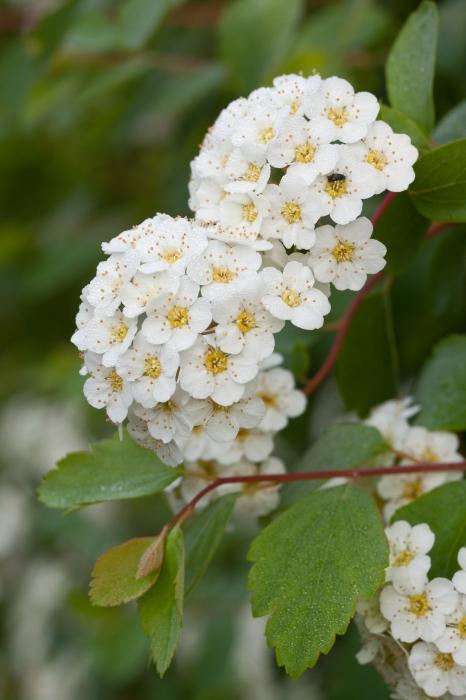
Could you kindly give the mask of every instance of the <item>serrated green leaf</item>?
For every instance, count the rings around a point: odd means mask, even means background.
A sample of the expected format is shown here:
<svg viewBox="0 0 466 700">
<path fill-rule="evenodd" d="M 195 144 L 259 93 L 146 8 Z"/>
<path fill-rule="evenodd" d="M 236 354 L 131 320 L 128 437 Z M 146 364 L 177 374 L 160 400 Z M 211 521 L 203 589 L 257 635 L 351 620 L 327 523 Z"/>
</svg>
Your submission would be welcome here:
<svg viewBox="0 0 466 700">
<path fill-rule="evenodd" d="M 116 606 L 135 599 L 145 593 L 157 579 L 160 571 L 155 571 L 140 580 L 136 579 L 137 570 L 141 557 L 154 540 L 153 536 L 132 539 L 108 550 L 101 555 L 97 560 L 92 573 L 89 595 L 92 603 L 99 606 Z"/>
<path fill-rule="evenodd" d="M 386 210 L 378 223 L 373 236 L 385 244 L 387 248 L 387 272 L 400 273 L 408 266 L 420 246 L 429 223 L 417 210 L 413 205 L 407 192 L 400 193 Z"/>
<path fill-rule="evenodd" d="M 433 548 L 429 554 L 432 562 L 432 567 L 429 573 L 430 578 L 440 576 L 449 578 L 458 570 L 457 555 L 459 549 L 466 544 L 466 480 L 461 480 L 447 483 L 423 495 L 411 503 L 401 508 L 394 515 L 391 521 L 400 520 L 406 520 L 412 525 L 426 522 L 435 534 L 435 542 Z"/>
<path fill-rule="evenodd" d="M 416 178 L 409 191 L 414 204 L 421 214 L 432 220 L 447 222 L 466 222 L 466 139 L 461 139 L 436 148 L 422 156 L 414 166 Z"/>
<path fill-rule="evenodd" d="M 184 555 L 183 534 L 179 528 L 175 527 L 167 537 L 164 562 L 158 578 L 155 584 L 139 601 L 139 607 L 143 629 L 150 642 L 151 657 L 155 664 L 159 675 L 163 676 L 170 664 L 175 652 L 181 631 L 183 614 L 184 580 Z"/>
<path fill-rule="evenodd" d="M 392 107 L 404 113 L 420 126 L 423 131 L 429 134 L 434 124 L 433 82 L 434 78 L 436 50 L 438 37 L 438 13 L 435 3 L 425 0 L 408 18 L 393 45 L 386 64 L 386 74 L 387 90 Z"/>
<path fill-rule="evenodd" d="M 186 570 L 185 579 L 185 594 L 189 593 L 197 584 L 203 576 L 224 536 L 224 531 L 232 512 L 237 495 L 233 494 L 215 500 L 192 519 L 185 531 Z"/>
<path fill-rule="evenodd" d="M 219 26 L 220 55 L 230 70 L 235 87 L 240 92 L 247 93 L 264 82 L 267 75 L 278 67 L 293 39 L 303 7 L 302 0 L 289 0 L 285 3 L 281 0 L 234 0 L 227 7 Z"/>
<path fill-rule="evenodd" d="M 447 338 L 435 346 L 432 356 L 427 362 L 422 371 L 416 393 L 416 397 L 422 407 L 416 422 L 430 429 L 459 431 L 466 430 L 466 335 L 455 335 Z"/>
<path fill-rule="evenodd" d="M 265 630 L 269 644 L 276 649 L 277 662 L 294 678 L 316 663 L 320 653 L 327 653 L 333 645 L 336 635 L 344 634 L 353 615 L 358 598 L 371 596 L 384 581 L 384 570 L 388 563 L 388 548 L 379 512 L 372 498 L 364 491 L 352 484 L 311 493 L 291 507 L 264 529 L 252 544 L 248 556 L 254 563 L 249 574 L 249 587 L 252 594 L 252 607 L 254 616 L 270 616 Z"/>
<path fill-rule="evenodd" d="M 161 462 L 153 452 L 138 445 L 125 433 L 124 440 L 104 440 L 91 446 L 91 451 L 71 453 L 57 463 L 57 467 L 45 476 L 38 490 L 40 500 L 49 507 L 71 509 L 99 502 L 135 498 L 158 493 L 184 473 L 182 469 L 168 467 Z"/>
<path fill-rule="evenodd" d="M 433 139 L 436 143 L 443 144 L 466 137 L 466 100 L 463 101 L 457 105 L 442 118 L 436 126 L 432 135 Z"/>
<path fill-rule="evenodd" d="M 347 409 L 356 411 L 361 415 L 366 415 L 370 408 L 396 395 L 398 386 L 396 349 L 394 344 L 390 300 L 387 294 L 381 292 L 368 297 L 362 302 L 354 316 L 336 366 L 338 385 Z"/>
<path fill-rule="evenodd" d="M 379 113 L 379 118 L 387 122 L 395 132 L 404 133 L 410 137 L 412 142 L 421 152 L 429 149 L 430 147 L 429 141 L 427 136 L 417 124 L 404 113 L 386 105 L 382 104 Z"/>
</svg>

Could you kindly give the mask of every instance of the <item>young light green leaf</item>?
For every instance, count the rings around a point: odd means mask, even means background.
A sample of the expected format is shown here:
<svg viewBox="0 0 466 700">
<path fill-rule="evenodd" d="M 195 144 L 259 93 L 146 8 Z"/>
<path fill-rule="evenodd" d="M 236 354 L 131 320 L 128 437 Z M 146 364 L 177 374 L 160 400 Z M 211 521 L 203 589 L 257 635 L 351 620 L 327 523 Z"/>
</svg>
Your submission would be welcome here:
<svg viewBox="0 0 466 700">
<path fill-rule="evenodd" d="M 265 630 L 269 644 L 276 649 L 277 662 L 294 678 L 316 663 L 320 654 L 328 652 L 333 645 L 337 634 L 344 634 L 353 615 L 358 597 L 370 597 L 384 581 L 384 570 L 388 563 L 388 548 L 380 516 L 374 501 L 366 492 L 352 485 L 348 485 L 313 492 L 295 504 L 264 529 L 252 544 L 247 558 L 254 562 L 249 577 L 249 587 L 252 594 L 252 607 L 254 616 L 270 616 Z"/>
<path fill-rule="evenodd" d="M 240 0 L 235 0 L 228 5 L 219 27 L 220 54 L 230 71 L 236 89 L 246 94 L 262 83 L 268 74 L 278 67 L 287 49 L 291 43 L 301 15 L 303 6 L 302 0 Z"/>
<path fill-rule="evenodd" d="M 224 531 L 232 512 L 236 498 L 235 493 L 215 500 L 188 523 L 185 533 L 186 565 L 185 588 L 185 594 L 189 593 L 197 584 L 203 576 L 224 536 Z"/>
<path fill-rule="evenodd" d="M 370 408 L 396 395 L 398 386 L 398 372 L 396 350 L 393 338 L 391 307 L 388 294 L 380 292 L 365 299 L 358 309 L 353 319 L 337 363 L 337 375 L 338 385 L 347 409 L 356 411 L 361 415 L 366 415 Z"/>
<path fill-rule="evenodd" d="M 421 152 L 429 149 L 430 145 L 427 136 L 418 125 L 409 117 L 406 114 L 386 105 L 382 104 L 379 113 L 379 118 L 387 122 L 395 132 L 404 133 L 410 137 L 412 142 Z"/>
<path fill-rule="evenodd" d="M 433 85 L 437 42 L 438 38 L 438 13 L 435 3 L 425 0 L 408 18 L 393 45 L 386 64 L 386 74 L 387 90 L 392 107 L 404 113 L 420 126 L 423 131 L 429 134 L 434 124 Z"/>
<path fill-rule="evenodd" d="M 433 134 L 433 138 L 436 143 L 443 144 L 466 137 L 466 100 L 463 100 L 442 118 L 436 126 Z"/>
<path fill-rule="evenodd" d="M 462 546 L 466 546 L 466 479 L 447 483 L 425 494 L 409 504 L 399 509 L 394 515 L 392 520 L 407 520 L 410 524 L 427 523 L 435 535 L 435 544 L 429 555 L 433 564 L 428 576 L 432 578 L 439 576 L 450 578 L 458 569 L 457 556 L 458 551 Z"/>
<path fill-rule="evenodd" d="M 146 592 L 156 580 L 159 572 L 155 570 L 144 578 L 136 579 L 140 559 L 154 541 L 154 537 L 145 537 L 132 539 L 108 550 L 101 555 L 97 560 L 92 573 L 89 595 L 92 603 L 99 606 L 117 606 L 137 598 Z"/>
<path fill-rule="evenodd" d="M 165 466 L 153 452 L 138 445 L 126 434 L 122 441 L 115 439 L 106 440 L 93 444 L 89 452 L 81 452 L 71 453 L 58 462 L 57 467 L 45 476 L 39 488 L 39 498 L 48 507 L 71 509 L 99 502 L 133 498 L 154 494 L 161 491 L 180 476 L 184 470 Z"/>
<path fill-rule="evenodd" d="M 416 393 L 416 397 L 422 408 L 416 422 L 433 430 L 452 430 L 457 431 L 466 430 L 466 335 L 456 335 L 446 338 L 435 346 L 432 356 L 427 362 L 422 371 Z"/>
<path fill-rule="evenodd" d="M 421 215 L 413 205 L 407 193 L 403 192 L 398 194 L 395 200 L 391 203 L 378 223 L 375 235 L 377 239 L 384 243 L 387 248 L 387 272 L 400 273 L 408 266 L 418 249 L 422 241 L 429 222 Z"/>
<path fill-rule="evenodd" d="M 156 666 L 158 673 L 163 676 L 170 664 L 175 652 L 181 631 L 183 614 L 184 580 L 184 554 L 183 535 L 180 528 L 176 527 L 167 535 L 164 561 L 156 583 L 139 601 L 139 607 L 143 629 L 150 642 L 151 656 Z"/>
<path fill-rule="evenodd" d="M 433 220 L 447 222 L 466 222 L 466 139 L 461 139 L 436 148 L 422 156 L 415 165 L 416 178 L 409 191 L 415 206 L 426 217 Z"/>
</svg>

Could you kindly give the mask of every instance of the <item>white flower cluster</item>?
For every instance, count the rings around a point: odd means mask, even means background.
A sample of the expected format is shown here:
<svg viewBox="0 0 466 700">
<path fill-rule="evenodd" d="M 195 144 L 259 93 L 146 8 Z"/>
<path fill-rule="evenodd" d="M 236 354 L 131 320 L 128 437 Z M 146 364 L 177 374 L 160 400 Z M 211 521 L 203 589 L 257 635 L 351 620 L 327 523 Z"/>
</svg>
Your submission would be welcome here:
<svg viewBox="0 0 466 700">
<path fill-rule="evenodd" d="M 359 624 L 365 644 L 357 656 L 360 663 L 373 662 L 381 671 L 387 681 L 395 690 L 393 697 L 402 700 L 457 697 L 466 699 L 466 547 L 461 548 L 458 555 L 459 571 L 450 579 L 439 577 L 429 580 L 428 575 L 431 563 L 428 553 L 434 545 L 435 536 L 426 523 L 412 526 L 405 521 L 396 521 L 392 526 L 385 528 L 390 548 L 390 564 L 386 571 L 386 585 L 377 597 L 358 604 Z"/>
</svg>

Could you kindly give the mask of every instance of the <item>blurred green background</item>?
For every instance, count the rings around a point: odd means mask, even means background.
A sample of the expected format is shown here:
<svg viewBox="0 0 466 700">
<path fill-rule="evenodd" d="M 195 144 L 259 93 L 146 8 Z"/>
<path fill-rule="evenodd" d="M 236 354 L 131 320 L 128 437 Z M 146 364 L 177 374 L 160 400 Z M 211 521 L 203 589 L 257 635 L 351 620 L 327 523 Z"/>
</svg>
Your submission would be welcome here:
<svg viewBox="0 0 466 700">
<path fill-rule="evenodd" d="M 155 533 L 167 517 L 167 505 L 154 498 L 131 504 L 97 507 L 65 517 L 37 505 L 34 490 L 42 474 L 61 456 L 113 431 L 102 414 L 85 406 L 77 354 L 69 342 L 80 292 L 101 257 L 100 243 L 158 211 L 186 215 L 189 163 L 208 127 L 228 102 L 285 72 L 337 74 L 384 100 L 384 64 L 390 45 L 408 13 L 419 4 L 412 0 L 198 0 L 14 0 L 0 3 L 0 300 L 2 361 L 0 365 L 0 696 L 6 700 L 144 699 L 245 700 L 346 700 L 389 697 L 373 670 L 359 667 L 353 657 L 359 643 L 353 631 L 313 670 L 294 683 L 275 667 L 262 635 L 262 623 L 251 619 L 247 603 L 245 554 L 250 532 L 230 532 L 213 567 L 188 606 L 183 642 L 175 664 L 162 682 L 149 667 L 146 643 L 132 607 L 122 611 L 93 609 L 86 601 L 86 586 L 93 560 L 103 549 L 130 537 Z M 398 371 L 405 384 L 426 357 L 433 342 L 449 332 L 460 330 L 464 316 L 464 243 L 453 231 L 421 248 L 407 270 L 398 277 L 391 293 Z M 466 97 L 466 5 L 464 0 L 439 1 L 440 30 L 435 97 L 437 116 L 441 116 Z M 334 383 L 330 382 L 316 396 L 306 415 L 285 432 L 279 449 L 289 461 L 325 426 L 345 412 Z M 279 344 L 299 380 L 317 366 L 328 348 L 330 333 L 303 334 L 292 330 Z M 338 318 L 349 296 L 341 293 L 334 298 L 334 318 Z"/>
</svg>

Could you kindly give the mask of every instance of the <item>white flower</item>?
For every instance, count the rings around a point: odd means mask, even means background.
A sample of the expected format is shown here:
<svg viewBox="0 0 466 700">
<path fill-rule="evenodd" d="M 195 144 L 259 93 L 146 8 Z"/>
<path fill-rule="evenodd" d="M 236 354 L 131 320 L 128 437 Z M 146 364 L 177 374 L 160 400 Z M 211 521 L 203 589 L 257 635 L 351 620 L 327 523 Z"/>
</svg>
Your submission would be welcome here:
<svg viewBox="0 0 466 700">
<path fill-rule="evenodd" d="M 407 420 L 419 411 L 419 406 L 412 404 L 413 400 L 410 396 L 400 400 L 390 400 L 372 409 L 364 423 L 379 430 L 385 441 L 391 446 L 396 449 L 401 449 L 402 442 L 410 426 Z"/>
<path fill-rule="evenodd" d="M 148 342 L 141 333 L 138 333 L 131 348 L 117 361 L 117 372 L 132 383 L 132 390 L 134 398 L 145 408 L 155 407 L 156 403 L 168 401 L 174 393 L 176 386 L 175 376 L 179 365 L 179 355 L 165 346 L 157 345 Z"/>
<path fill-rule="evenodd" d="M 223 187 L 218 181 L 212 178 L 204 178 L 200 179 L 195 177 L 189 182 L 189 206 L 191 210 L 195 212 L 196 221 L 201 223 L 208 222 L 216 222 L 219 215 L 219 206 L 225 194 Z"/>
<path fill-rule="evenodd" d="M 177 445 L 174 441 L 166 442 L 155 439 L 149 434 L 146 421 L 136 414 L 131 410 L 128 417 L 128 423 L 127 427 L 130 434 L 138 443 L 156 453 L 159 458 L 168 466 L 178 466 L 183 460 L 183 456 Z"/>
<path fill-rule="evenodd" d="M 362 217 L 348 224 L 334 226 L 326 225 L 316 229 L 316 243 L 310 252 L 309 263 L 317 280 L 321 282 L 332 282 L 336 289 L 341 290 L 349 289 L 355 291 L 361 289 L 365 283 L 368 275 L 378 272 L 385 266 L 385 260 L 386 248 L 382 243 L 371 238 L 373 227 L 369 219 Z"/>
<path fill-rule="evenodd" d="M 304 107 L 304 102 L 317 92 L 321 84 L 321 77 L 317 74 L 306 78 L 300 75 L 292 74 L 286 74 L 275 78 L 273 84 L 280 103 L 288 106 L 290 115 L 299 115 L 303 113 Z"/>
<path fill-rule="evenodd" d="M 261 256 L 249 247 L 237 245 L 233 246 L 214 240 L 209 242 L 205 251 L 188 266 L 187 275 L 202 286 L 201 292 L 204 297 L 213 300 L 224 299 L 239 292 L 243 286 L 256 280 L 256 273 L 261 263 Z"/>
<path fill-rule="evenodd" d="M 127 350 L 134 338 L 137 330 L 137 321 L 126 317 L 121 311 L 116 311 L 112 316 L 108 316 L 101 312 L 96 312 L 86 324 L 73 335 L 72 342 L 82 351 L 88 350 L 102 356 L 102 363 L 107 367 L 113 367 L 120 356 Z"/>
<path fill-rule="evenodd" d="M 136 271 L 139 261 L 139 256 L 135 254 L 122 255 L 114 254 L 104 261 L 99 263 L 96 276 L 94 278 L 84 290 L 86 301 L 100 311 L 108 315 L 112 315 L 120 305 L 121 301 L 121 294 L 124 287 Z"/>
<path fill-rule="evenodd" d="M 225 228 L 220 225 L 220 223 L 208 222 L 210 223 L 200 223 L 205 227 L 209 239 L 217 240 L 232 245 L 240 245 L 249 247 L 257 251 L 266 251 L 272 249 L 273 243 L 260 237 L 260 231 L 256 231 L 249 229 L 233 228 L 229 227 Z"/>
<path fill-rule="evenodd" d="M 409 668 L 418 685 L 431 697 L 441 697 L 448 692 L 455 696 L 460 696 L 466 693 L 466 667 L 457 665 L 451 655 L 439 651 L 436 645 L 419 642 L 412 647 L 408 662 Z"/>
<path fill-rule="evenodd" d="M 255 392 L 265 405 L 265 414 L 260 424 L 260 428 L 265 431 L 272 431 L 277 432 L 287 426 L 289 417 L 297 417 L 305 411 L 306 405 L 306 398 L 303 392 L 296 389 L 293 375 L 290 371 L 280 368 L 275 368 L 258 374 Z"/>
<path fill-rule="evenodd" d="M 333 171 L 324 175 L 319 175 L 309 187 L 309 197 L 318 200 L 321 216 L 329 214 L 333 221 L 339 224 L 347 224 L 354 220 L 361 214 L 362 206 L 362 200 L 374 195 L 376 186 L 372 167 L 368 164 L 357 159 L 348 147 L 340 146 L 340 156 Z"/>
<path fill-rule="evenodd" d="M 386 580 L 391 581 L 405 588 L 411 586 L 415 588 L 421 586 L 425 580 L 431 565 L 431 561 L 427 553 L 431 550 L 435 540 L 434 534 L 426 523 L 412 526 L 407 521 L 397 521 L 385 530 L 390 546 L 390 564 L 386 571 Z"/>
<path fill-rule="evenodd" d="M 290 174 L 283 177 L 278 185 L 268 185 L 265 191 L 265 195 L 270 203 L 270 214 L 264 221 L 262 230 L 265 237 L 272 238 L 279 238 L 287 248 L 294 246 L 305 249 L 311 248 L 315 241 L 314 225 L 323 211 L 323 207 L 318 199 L 312 197 L 304 180 L 300 177 Z"/>
<path fill-rule="evenodd" d="M 259 194 L 263 191 L 269 180 L 271 171 L 270 166 L 266 161 L 264 156 L 258 156 L 255 161 L 252 161 L 244 155 L 240 149 L 235 149 L 229 157 L 224 166 L 224 175 L 227 179 L 224 189 L 228 192 L 233 193 L 252 193 Z"/>
<path fill-rule="evenodd" d="M 222 464 L 232 464 L 244 457 L 253 462 L 258 462 L 263 460 L 271 454 L 274 446 L 272 433 L 267 433 L 261 430 L 255 428 L 251 429 L 244 428 L 240 428 L 234 440 L 229 443 L 219 443 L 219 449 L 215 451 L 217 460 Z"/>
<path fill-rule="evenodd" d="M 249 158 L 254 161 L 259 158 L 266 158 L 279 140 L 285 123 L 290 114 L 286 105 L 280 108 L 272 90 L 266 91 L 262 90 L 259 98 L 257 90 L 256 97 L 251 100 L 248 111 L 236 125 L 231 137 L 234 145 L 241 148 L 242 152 Z"/>
<path fill-rule="evenodd" d="M 393 476 L 389 475 L 381 477 L 377 483 L 376 489 L 380 497 L 388 502 L 384 508 L 384 514 L 387 520 L 400 508 L 433 489 L 450 481 L 458 479 L 462 476 L 460 472 L 434 472 L 407 474 L 396 474 L 396 467 L 393 468 Z"/>
<path fill-rule="evenodd" d="M 214 321 L 218 324 L 215 330 L 216 341 L 221 350 L 233 354 L 246 350 L 259 360 L 266 359 L 273 351 L 275 342 L 273 333 L 278 333 L 284 326 L 284 322 L 272 316 L 263 306 L 260 300 L 261 285 L 256 284 L 245 292 L 234 297 L 227 304 L 220 302 L 212 305 L 212 313 Z"/>
<path fill-rule="evenodd" d="M 263 402 L 252 393 L 246 392 L 244 397 L 239 401 L 228 406 L 219 405 L 210 399 L 203 401 L 191 401 L 187 409 L 194 425 L 201 426 L 206 433 L 212 440 L 222 443 L 228 443 L 234 440 L 241 428 L 251 429 L 257 427 L 264 415 L 265 411 Z"/>
<path fill-rule="evenodd" d="M 185 467 L 188 473 L 183 479 L 179 488 L 180 494 L 184 502 L 188 503 L 212 480 L 223 474 L 219 474 L 220 466 L 214 459 L 208 458 L 209 459 L 196 460 L 185 462 Z M 203 497 L 196 506 L 197 511 L 203 509 L 213 500 L 219 496 L 217 488 Z"/>
<path fill-rule="evenodd" d="M 226 195 L 219 204 L 218 211 L 213 219 L 216 223 L 217 221 L 223 229 L 231 229 L 237 237 L 245 236 L 250 237 L 252 233 L 257 237 L 261 230 L 264 218 L 268 212 L 268 201 L 264 196 L 251 193 L 235 193 Z"/>
<path fill-rule="evenodd" d="M 108 242 L 103 242 L 101 247 L 106 254 L 121 253 L 135 253 L 137 249 L 137 244 L 141 239 L 153 237 L 156 233 L 154 224 L 157 222 L 157 217 L 146 219 L 139 224 L 134 226 L 130 229 L 122 232 Z"/>
<path fill-rule="evenodd" d="M 466 596 L 462 595 L 459 599 L 457 607 L 447 619 L 447 627 L 444 633 L 440 638 L 436 640 L 436 644 L 441 652 L 452 654 L 454 661 L 459 664 L 466 667 Z"/>
<path fill-rule="evenodd" d="M 360 158 L 372 166 L 374 176 L 378 182 L 376 193 L 380 193 L 386 190 L 399 192 L 407 189 L 416 176 L 412 166 L 418 158 L 418 151 L 411 143 L 409 136 L 395 133 L 388 124 L 382 121 L 377 121 L 370 126 L 366 135 L 362 142 L 355 144 L 351 147 Z"/>
<path fill-rule="evenodd" d="M 456 589 L 459 593 L 466 594 L 466 547 L 462 547 L 458 553 L 458 563 L 461 570 L 455 573 L 453 577 L 453 583 Z"/>
<path fill-rule="evenodd" d="M 100 364 L 100 357 L 90 353 L 86 353 L 85 358 L 86 368 L 89 374 L 83 388 L 84 394 L 90 405 L 98 409 L 106 408 L 107 415 L 113 423 L 120 423 L 124 421 L 127 415 L 129 407 L 133 400 L 130 384 L 121 376 L 117 372 L 114 368 L 109 368 Z"/>
<path fill-rule="evenodd" d="M 187 264 L 194 258 L 201 254 L 207 244 L 206 232 L 200 227 L 196 226 L 186 219 L 182 218 L 174 219 L 168 215 L 158 214 L 154 219 L 154 236 L 142 239 L 136 244 L 141 259 L 140 270 L 145 273 L 152 273 L 167 270 L 173 274 L 180 275 L 184 273 Z"/>
<path fill-rule="evenodd" d="M 135 415 L 144 420 L 147 426 L 148 433 L 156 440 L 160 440 L 164 443 L 168 443 L 173 440 L 178 444 L 182 443 L 191 433 L 193 425 L 190 419 L 190 415 L 188 405 L 192 400 L 189 396 L 178 387 L 174 393 L 168 401 L 156 404 L 153 408 L 146 408 L 135 406 L 133 410 Z"/>
<path fill-rule="evenodd" d="M 123 305 L 125 315 L 129 317 L 135 317 L 147 311 L 161 295 L 168 293 L 175 293 L 179 285 L 179 277 L 166 271 L 161 273 L 149 274 L 137 272 L 132 279 L 125 284 L 121 291 L 121 301 Z"/>
<path fill-rule="evenodd" d="M 237 489 L 241 494 L 236 501 L 235 508 L 235 514 L 240 518 L 262 517 L 275 509 L 279 503 L 279 485 L 269 482 L 249 483 L 239 484 Z M 264 474 L 280 474 L 285 473 L 286 469 L 282 461 L 271 456 L 259 465 L 254 465 L 246 460 L 242 460 L 231 467 L 228 471 L 224 472 L 224 476 Z M 220 487 L 220 493 L 224 487 Z"/>
<path fill-rule="evenodd" d="M 380 611 L 379 596 L 377 595 L 369 599 L 360 600 L 357 604 L 356 610 L 363 619 L 365 627 L 373 634 L 381 634 L 389 628 L 389 623 L 383 616 Z"/>
<path fill-rule="evenodd" d="M 411 643 L 419 639 L 431 642 L 439 638 L 445 632 L 447 616 L 453 612 L 457 604 L 458 596 L 451 582 L 445 578 L 436 578 L 429 582 L 424 581 L 422 585 L 408 585 L 401 593 L 400 583 L 388 584 L 382 591 L 380 597 L 380 609 L 385 618 L 391 622 L 391 632 L 394 638 L 404 642 Z"/>
<path fill-rule="evenodd" d="M 176 351 L 182 351 L 192 346 L 199 334 L 206 330 L 212 319 L 210 304 L 206 299 L 198 299 L 199 285 L 188 277 L 184 276 L 180 278 L 180 283 L 177 292 L 164 295 L 157 299 L 157 303 L 153 305 L 142 325 L 141 332 L 148 341 L 155 344 L 165 344 L 169 348 Z"/>
<path fill-rule="evenodd" d="M 402 448 L 402 452 L 413 457 L 413 461 L 440 463 L 445 462 L 460 462 L 464 459 L 458 450 L 459 446 L 459 440 L 457 435 L 449 432 L 429 431 L 424 428 L 419 426 L 409 428 L 404 437 Z M 455 478 L 462 478 L 462 472 L 453 473 Z M 411 463 L 408 459 L 402 463 Z"/>
<path fill-rule="evenodd" d="M 230 355 L 221 350 L 213 341 L 207 341 L 205 337 L 199 336 L 195 344 L 183 353 L 181 360 L 180 384 L 182 388 L 195 398 L 200 399 L 212 398 L 216 403 L 227 406 L 241 399 L 245 391 L 245 384 L 255 377 L 258 371 L 257 359 L 243 352 L 236 355 Z"/>
<path fill-rule="evenodd" d="M 287 263 L 282 273 L 274 268 L 265 268 L 261 273 L 261 277 L 265 284 L 267 293 L 262 297 L 262 302 L 268 311 L 277 318 L 291 321 L 294 325 L 307 330 L 319 329 L 323 324 L 324 317 L 330 310 L 330 305 L 326 296 L 320 291 L 314 288 L 314 279 L 310 269 L 296 261 Z"/>
<path fill-rule="evenodd" d="M 359 92 L 355 94 L 352 86 L 347 81 L 337 77 L 331 77 L 322 81 L 319 92 L 310 96 L 305 104 L 304 111 L 309 118 L 320 116 L 328 120 L 333 128 L 333 140 L 338 140 L 344 143 L 353 143 L 366 136 L 369 125 L 375 120 L 379 111 L 379 105 L 373 94 L 366 92 Z"/>
<path fill-rule="evenodd" d="M 185 459 L 191 461 L 202 459 L 203 460 L 210 460 L 215 459 L 219 447 L 219 443 L 213 440 L 211 436 L 207 433 L 206 428 L 202 423 L 199 424 L 195 423 L 191 431 L 190 435 L 179 443 L 180 449 Z"/>
</svg>

